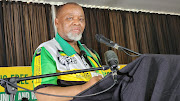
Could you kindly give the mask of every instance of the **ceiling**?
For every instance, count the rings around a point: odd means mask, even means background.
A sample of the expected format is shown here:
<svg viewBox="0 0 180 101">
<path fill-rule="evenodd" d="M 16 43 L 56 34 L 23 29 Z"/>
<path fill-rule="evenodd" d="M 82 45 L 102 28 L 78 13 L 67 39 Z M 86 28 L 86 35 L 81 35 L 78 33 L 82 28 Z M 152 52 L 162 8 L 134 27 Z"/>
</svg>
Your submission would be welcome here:
<svg viewBox="0 0 180 101">
<path fill-rule="evenodd" d="M 99 8 L 106 9 L 122 10 L 129 11 L 133 11 L 138 12 L 138 11 L 154 13 L 164 14 L 179 15 L 180 15 L 180 0 L 14 0 L 17 1 L 33 2 L 48 3 L 49 3 L 53 5 L 62 5 L 63 3 L 70 2 L 75 2 L 80 4 L 85 7 Z"/>
</svg>

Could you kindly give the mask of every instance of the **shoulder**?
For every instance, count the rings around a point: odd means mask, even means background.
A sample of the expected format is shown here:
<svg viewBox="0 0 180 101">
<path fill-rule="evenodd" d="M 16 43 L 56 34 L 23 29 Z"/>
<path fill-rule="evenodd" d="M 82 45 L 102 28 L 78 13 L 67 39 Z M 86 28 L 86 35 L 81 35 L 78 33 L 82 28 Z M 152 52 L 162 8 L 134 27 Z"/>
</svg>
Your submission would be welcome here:
<svg viewBox="0 0 180 101">
<path fill-rule="evenodd" d="M 59 45 L 59 44 L 54 38 L 50 40 L 42 43 L 39 45 L 37 49 L 41 47 L 51 46 L 58 45 Z"/>
<path fill-rule="evenodd" d="M 48 51 L 51 53 L 54 52 L 52 53 L 56 53 L 57 50 L 62 50 L 61 46 L 59 44 L 55 39 L 54 37 L 53 39 L 52 39 L 41 44 L 40 44 L 36 50 L 37 50 L 43 47 Z"/>
<path fill-rule="evenodd" d="M 37 48 L 34 54 L 34 57 L 42 55 L 41 56 L 41 57 L 44 56 L 50 56 L 50 54 L 45 47 L 42 46 L 42 47 Z"/>
<path fill-rule="evenodd" d="M 52 45 L 56 45 L 57 43 L 55 39 L 54 38 L 50 40 L 42 43 L 39 45 L 35 51 L 34 55 L 36 56 L 41 54 L 45 54 L 50 53 L 48 51 L 48 47 L 54 47 L 52 49 L 55 47 Z"/>
</svg>

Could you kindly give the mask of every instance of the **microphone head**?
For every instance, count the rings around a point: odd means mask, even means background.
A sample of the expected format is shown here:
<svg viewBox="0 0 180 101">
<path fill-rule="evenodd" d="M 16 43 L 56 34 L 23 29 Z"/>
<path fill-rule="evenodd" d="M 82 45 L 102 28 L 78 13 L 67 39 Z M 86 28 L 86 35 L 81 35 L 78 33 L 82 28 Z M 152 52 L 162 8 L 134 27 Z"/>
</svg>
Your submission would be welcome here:
<svg viewBox="0 0 180 101">
<path fill-rule="evenodd" d="M 80 51 L 80 56 L 82 56 L 86 54 L 87 53 L 83 50 Z"/>
<path fill-rule="evenodd" d="M 114 65 L 118 65 L 119 63 L 118 57 L 114 51 L 110 50 L 108 51 L 106 51 L 104 55 L 105 56 L 105 60 L 106 64 L 110 66 Z"/>
<path fill-rule="evenodd" d="M 110 47 L 114 47 L 115 45 L 115 43 L 109 39 L 105 37 L 101 34 L 96 34 L 95 37 L 96 38 L 98 42 L 105 44 Z"/>
</svg>

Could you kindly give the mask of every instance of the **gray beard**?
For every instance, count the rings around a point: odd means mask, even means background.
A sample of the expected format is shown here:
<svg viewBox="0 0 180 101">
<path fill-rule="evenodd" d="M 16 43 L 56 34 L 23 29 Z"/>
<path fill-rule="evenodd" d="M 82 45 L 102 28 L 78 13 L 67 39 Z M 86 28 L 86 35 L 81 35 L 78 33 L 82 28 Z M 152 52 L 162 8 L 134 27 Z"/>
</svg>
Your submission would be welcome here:
<svg viewBox="0 0 180 101">
<path fill-rule="evenodd" d="M 80 35 L 76 34 L 68 33 L 67 36 L 70 40 L 77 41 L 81 40 L 82 36 L 82 33 L 78 34 Z"/>
</svg>

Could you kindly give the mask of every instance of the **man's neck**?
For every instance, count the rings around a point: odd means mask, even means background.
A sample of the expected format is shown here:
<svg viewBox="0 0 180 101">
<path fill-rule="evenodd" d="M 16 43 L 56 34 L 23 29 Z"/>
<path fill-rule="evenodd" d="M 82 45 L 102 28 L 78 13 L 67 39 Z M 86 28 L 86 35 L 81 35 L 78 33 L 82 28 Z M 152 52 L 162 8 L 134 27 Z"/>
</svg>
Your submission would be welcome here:
<svg viewBox="0 0 180 101">
<path fill-rule="evenodd" d="M 77 41 L 72 41 L 74 42 L 68 42 L 74 49 L 79 55 L 80 53 L 80 49 L 78 45 Z"/>
</svg>

